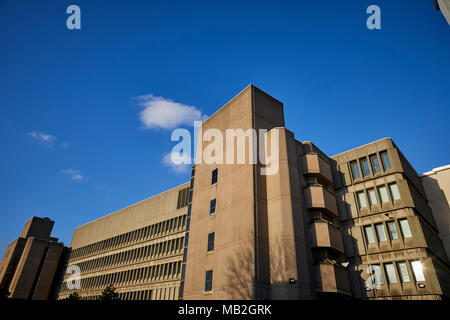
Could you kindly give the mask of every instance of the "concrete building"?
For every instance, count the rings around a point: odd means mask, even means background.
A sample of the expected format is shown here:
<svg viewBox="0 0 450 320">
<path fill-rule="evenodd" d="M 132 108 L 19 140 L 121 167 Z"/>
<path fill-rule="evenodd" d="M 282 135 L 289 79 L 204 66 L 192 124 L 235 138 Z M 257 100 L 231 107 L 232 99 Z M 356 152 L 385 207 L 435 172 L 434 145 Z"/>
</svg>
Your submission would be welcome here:
<svg viewBox="0 0 450 320">
<path fill-rule="evenodd" d="M 23 230 L 19 238 L 9 244 L 0 265 L 0 287 L 8 290 L 10 298 L 41 300 L 53 299 L 56 286 L 59 279 L 57 275 L 60 269 L 61 261 L 65 253 L 65 248 L 63 244 L 59 242 L 57 238 L 50 237 L 54 222 L 47 218 L 32 217 L 25 225 Z"/>
<path fill-rule="evenodd" d="M 450 199 L 450 165 L 439 167 L 420 175 L 420 179 L 424 187 L 428 202 L 434 216 L 439 232 L 440 237 L 442 240 L 448 257 L 450 257 L 450 211 L 448 199 Z"/>
<path fill-rule="evenodd" d="M 112 284 L 116 287 L 121 299 L 126 300 L 144 300 L 151 299 L 159 300 L 178 299 L 185 231 L 187 222 L 187 204 L 189 193 L 189 184 L 185 184 L 94 221 L 75 229 L 70 247 L 71 251 L 70 258 L 66 265 L 77 265 L 81 272 L 81 288 L 72 290 L 67 284 L 70 280 L 72 273 L 65 274 L 59 293 L 59 298 L 66 298 L 72 291 L 77 291 L 83 299 L 93 299 L 98 296 L 107 285 Z"/>
<path fill-rule="evenodd" d="M 95 298 L 108 283 L 117 287 L 122 299 L 341 299 L 440 299 L 449 295 L 449 263 L 421 179 L 389 137 L 332 157 L 328 156 L 311 142 L 301 142 L 285 127 L 283 104 L 251 84 L 202 124 L 197 145 L 196 163 L 192 169 L 190 182 L 75 229 L 71 245 L 73 251 L 67 264 L 81 267 L 81 288 L 77 290 L 84 299 Z M 217 140 L 217 135 L 226 136 L 228 129 L 242 130 L 243 136 L 223 143 Z M 58 297 L 63 298 L 73 292 L 66 287 L 70 275 L 66 275 Z M 202 157 L 209 152 L 217 159 L 231 154 L 229 161 L 209 162 Z M 262 160 L 277 159 L 277 170 L 270 173 L 272 163 Z M 206 132 L 215 132 L 215 139 L 205 139 Z M 267 155 L 253 163 L 253 155 Z M 237 161 L 243 150 L 246 161 Z"/>
<path fill-rule="evenodd" d="M 434 0 L 435 5 L 437 10 L 440 10 L 442 13 L 448 24 L 450 25 L 450 0 Z"/>
</svg>

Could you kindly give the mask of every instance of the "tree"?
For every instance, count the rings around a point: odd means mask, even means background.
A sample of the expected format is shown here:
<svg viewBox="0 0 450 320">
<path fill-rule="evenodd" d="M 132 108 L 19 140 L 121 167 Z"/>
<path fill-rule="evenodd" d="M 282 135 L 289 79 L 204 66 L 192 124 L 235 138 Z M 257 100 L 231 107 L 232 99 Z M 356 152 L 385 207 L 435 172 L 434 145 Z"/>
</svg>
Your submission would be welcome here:
<svg viewBox="0 0 450 320">
<path fill-rule="evenodd" d="M 81 299 L 80 294 L 79 296 L 78 292 L 74 291 L 76 292 L 71 293 L 66 299 L 66 300 L 71 301 L 77 301 Z"/>
<path fill-rule="evenodd" d="M 119 295 L 116 291 L 116 289 L 114 286 L 110 285 L 108 285 L 102 292 L 98 299 L 101 300 L 119 300 Z"/>
</svg>

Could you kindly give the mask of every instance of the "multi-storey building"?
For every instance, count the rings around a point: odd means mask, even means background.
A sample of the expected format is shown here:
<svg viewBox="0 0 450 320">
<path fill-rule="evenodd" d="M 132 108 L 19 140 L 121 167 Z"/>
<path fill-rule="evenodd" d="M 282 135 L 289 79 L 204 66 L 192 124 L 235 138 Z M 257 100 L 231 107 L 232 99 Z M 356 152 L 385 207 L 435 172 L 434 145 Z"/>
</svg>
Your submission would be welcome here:
<svg viewBox="0 0 450 320">
<path fill-rule="evenodd" d="M 449 263 L 422 183 L 414 169 L 391 140 L 386 138 L 335 156 L 329 157 L 311 142 L 300 142 L 285 128 L 283 104 L 251 84 L 202 124 L 197 145 L 196 163 L 192 169 L 190 182 L 76 229 L 71 243 L 72 251 L 68 265 L 78 265 L 81 269 L 81 287 L 78 291 L 84 299 L 98 296 L 103 288 L 110 284 L 116 286 L 122 299 L 293 299 L 352 298 L 387 299 L 439 299 L 449 295 Z M 225 142 L 217 138 L 226 136 L 230 129 L 243 134 Z M 67 274 L 58 297 L 65 298 L 72 290 L 67 289 Z M 214 154 L 215 162 L 204 159 L 203 154 Z M 266 154 L 265 162 L 252 156 Z M 245 161 L 239 161 L 239 152 L 243 152 Z"/>
<path fill-rule="evenodd" d="M 44 218 L 32 217 L 25 225 L 19 238 L 9 244 L 0 265 L 0 288 L 7 290 L 9 298 L 41 300 L 44 300 L 53 298 L 59 279 L 60 266 L 66 253 L 67 248 L 55 238 L 50 236 L 54 223 L 48 218 Z"/>
<path fill-rule="evenodd" d="M 420 179 L 425 190 L 430 208 L 432 209 L 439 232 L 439 235 L 443 242 L 448 257 L 450 257 L 450 209 L 449 205 L 450 193 L 450 165 L 435 168 L 431 171 L 423 173 L 420 177 Z"/>
<path fill-rule="evenodd" d="M 71 270 L 65 274 L 59 293 L 59 299 L 68 297 L 71 292 L 77 291 L 83 299 L 93 299 L 101 294 L 102 290 L 108 285 L 112 284 L 116 287 L 121 299 L 125 300 L 170 299 L 178 299 L 181 274 L 181 266 L 187 218 L 188 184 L 185 184 L 116 212 L 75 229 L 71 244 L 71 251 L 67 266 L 75 265 L 79 267 L 81 272 L 81 279 L 80 288 L 76 287 L 76 282 L 71 280 L 77 270 Z"/>
<path fill-rule="evenodd" d="M 448 279 L 450 273 L 448 259 L 438 232 L 438 227 L 427 201 L 425 190 L 416 172 L 391 139 L 386 138 L 332 157 L 335 162 L 334 169 L 334 185 L 336 190 L 341 224 L 343 231 L 346 256 L 350 263 L 348 268 L 354 297 L 367 297 L 379 299 L 434 299 L 439 298 L 450 289 Z M 376 272 L 372 279 L 378 282 L 372 286 L 361 280 L 370 276 L 370 272 Z"/>
</svg>

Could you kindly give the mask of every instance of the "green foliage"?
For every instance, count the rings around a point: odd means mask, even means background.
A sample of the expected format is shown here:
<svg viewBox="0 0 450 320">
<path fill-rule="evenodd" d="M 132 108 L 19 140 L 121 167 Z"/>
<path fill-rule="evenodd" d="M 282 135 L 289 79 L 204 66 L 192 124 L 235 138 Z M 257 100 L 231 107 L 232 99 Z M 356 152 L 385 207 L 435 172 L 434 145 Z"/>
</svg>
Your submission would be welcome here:
<svg viewBox="0 0 450 320">
<path fill-rule="evenodd" d="M 116 291 L 116 289 L 114 286 L 110 285 L 108 285 L 102 292 L 98 299 L 101 300 L 119 300 L 119 295 Z"/>
<path fill-rule="evenodd" d="M 76 292 L 71 293 L 66 299 L 66 300 L 73 301 L 77 301 L 81 299 L 80 294 L 79 296 L 78 292 L 74 291 Z"/>
</svg>

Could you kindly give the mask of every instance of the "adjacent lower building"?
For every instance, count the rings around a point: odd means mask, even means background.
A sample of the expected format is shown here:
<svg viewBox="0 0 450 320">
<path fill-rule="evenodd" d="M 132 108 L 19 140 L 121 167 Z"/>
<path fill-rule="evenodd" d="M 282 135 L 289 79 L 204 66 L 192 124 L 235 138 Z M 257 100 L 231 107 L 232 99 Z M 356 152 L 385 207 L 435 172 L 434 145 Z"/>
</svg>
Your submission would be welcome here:
<svg viewBox="0 0 450 320">
<path fill-rule="evenodd" d="M 47 218 L 32 217 L 25 225 L 20 237 L 8 245 L 5 253 L 0 265 L 0 288 L 6 289 L 9 293 L 9 298 L 40 300 L 45 300 L 54 298 L 59 279 L 60 267 L 67 251 L 63 244 L 56 238 L 50 236 L 54 223 L 55 222 Z"/>
<path fill-rule="evenodd" d="M 68 266 L 76 266 L 80 269 L 65 273 L 59 292 L 59 299 L 67 298 L 71 292 L 77 291 L 83 299 L 94 299 L 99 296 L 105 287 L 111 284 L 117 289 L 121 300 L 169 300 L 178 299 L 183 251 L 185 243 L 185 232 L 187 224 L 187 206 L 189 194 L 189 184 L 185 184 L 94 221 L 75 229 L 70 247 L 72 251 L 64 269 L 68 270 Z M 78 270 L 81 274 L 79 286 L 71 278 Z"/>
<path fill-rule="evenodd" d="M 448 257 L 450 257 L 450 209 L 448 200 L 450 199 L 450 165 L 435 168 L 431 171 L 421 174 L 420 179 L 424 188 L 428 200 L 428 204 L 432 210 L 439 231 L 439 235 L 442 240 Z"/>
<path fill-rule="evenodd" d="M 441 225 L 442 218 L 448 222 L 447 193 L 432 191 L 424 176 L 420 177 L 392 140 L 387 138 L 329 157 L 312 142 L 301 142 L 285 127 L 283 103 L 251 84 L 202 124 L 197 145 L 196 163 L 192 168 L 190 182 L 75 229 L 71 245 L 71 255 L 66 265 L 80 267 L 81 282 L 79 288 L 73 288 L 70 274 L 65 275 L 58 296 L 63 299 L 75 290 L 85 299 L 95 299 L 107 285 L 115 285 L 122 299 L 309 299 L 442 299 L 449 296 L 450 271 L 448 258 L 440 234 L 448 236 L 448 228 Z M 448 175 L 439 184 L 448 186 Z M 229 138 L 226 142 L 220 141 L 221 136 Z"/>
</svg>

